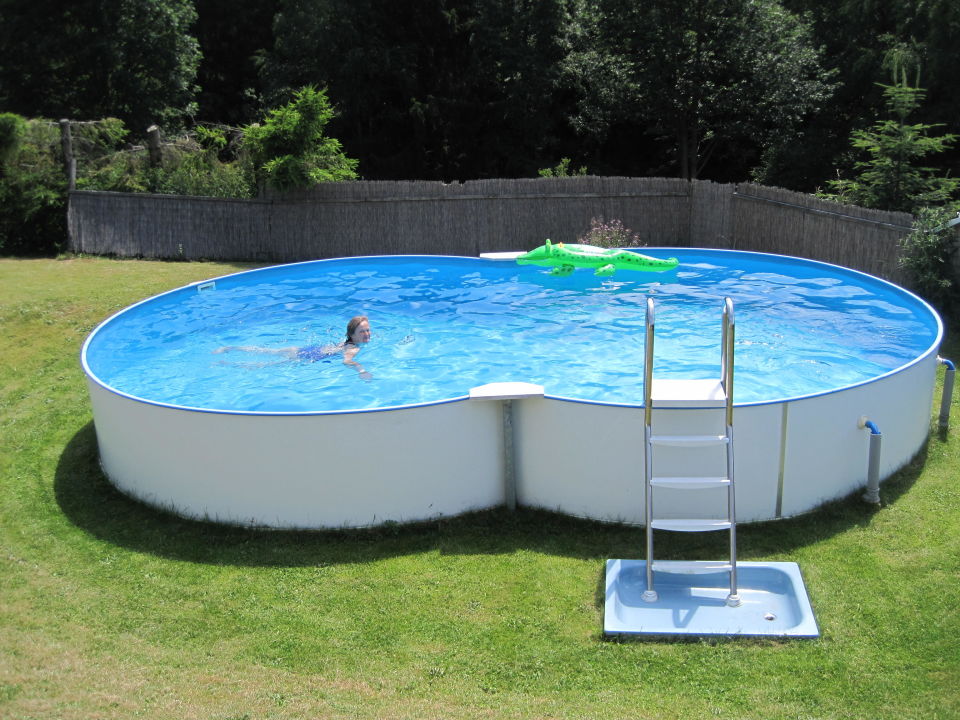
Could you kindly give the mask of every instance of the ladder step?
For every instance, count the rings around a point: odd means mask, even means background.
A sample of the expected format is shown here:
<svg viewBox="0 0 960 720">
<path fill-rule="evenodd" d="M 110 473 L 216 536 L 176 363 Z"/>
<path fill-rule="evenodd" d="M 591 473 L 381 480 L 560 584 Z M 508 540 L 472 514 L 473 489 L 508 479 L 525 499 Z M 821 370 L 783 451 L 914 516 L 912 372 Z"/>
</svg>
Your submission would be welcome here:
<svg viewBox="0 0 960 720">
<path fill-rule="evenodd" d="M 711 408 L 724 407 L 726 403 L 726 393 L 721 381 L 713 379 L 654 379 L 651 388 L 651 399 L 653 407 L 670 407 Z"/>
<path fill-rule="evenodd" d="M 667 530 L 685 532 L 697 532 L 727 530 L 731 529 L 733 523 L 728 520 L 710 519 L 658 519 L 651 522 L 652 529 Z"/>
<path fill-rule="evenodd" d="M 727 476 L 717 477 L 705 476 L 683 477 L 659 477 L 655 476 L 651 478 L 651 485 L 675 489 L 705 489 L 726 486 L 730 486 L 730 480 Z"/>
<path fill-rule="evenodd" d="M 733 565 L 728 561 L 654 561 L 651 568 L 655 571 L 689 574 L 702 573 L 708 573 L 722 571 L 732 571 Z"/>
<path fill-rule="evenodd" d="M 723 445 L 730 441 L 726 435 L 651 435 L 650 440 L 651 444 L 665 446 L 708 446 Z"/>
</svg>

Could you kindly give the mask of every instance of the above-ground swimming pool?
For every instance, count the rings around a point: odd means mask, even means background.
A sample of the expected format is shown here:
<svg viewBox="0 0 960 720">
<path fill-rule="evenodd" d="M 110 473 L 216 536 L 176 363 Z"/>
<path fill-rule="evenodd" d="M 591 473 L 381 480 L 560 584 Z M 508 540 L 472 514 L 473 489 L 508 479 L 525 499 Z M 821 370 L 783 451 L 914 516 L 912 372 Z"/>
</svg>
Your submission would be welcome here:
<svg viewBox="0 0 960 720">
<path fill-rule="evenodd" d="M 658 304 L 654 375 L 663 378 L 719 378 L 722 298 L 733 299 L 737 321 L 735 401 L 737 504 L 741 522 L 796 515 L 857 489 L 866 479 L 868 438 L 860 422 L 865 416 L 884 431 L 882 477 L 906 463 L 926 440 L 942 325 L 930 307 L 905 290 L 861 273 L 801 259 L 731 251 L 646 248 L 644 254 L 680 259 L 677 269 L 660 273 L 622 271 L 607 279 L 581 269 L 564 278 L 505 259 L 424 256 L 346 258 L 266 268 L 193 284 L 133 305 L 101 324 L 85 342 L 81 358 L 90 388 L 103 468 L 114 484 L 133 496 L 187 516 L 274 527 L 343 527 L 418 520 L 499 505 L 514 492 L 519 503 L 602 520 L 643 521 L 643 400 L 644 310 L 648 296 Z M 364 379 L 334 356 L 314 362 L 257 350 L 334 345 L 342 340 L 349 317 L 368 315 L 374 336 L 357 357 L 373 377 Z M 653 423 L 679 430 L 707 409 L 655 409 Z M 667 499 L 657 511 L 690 516 Z M 688 459 L 669 460 L 681 473 Z"/>
</svg>

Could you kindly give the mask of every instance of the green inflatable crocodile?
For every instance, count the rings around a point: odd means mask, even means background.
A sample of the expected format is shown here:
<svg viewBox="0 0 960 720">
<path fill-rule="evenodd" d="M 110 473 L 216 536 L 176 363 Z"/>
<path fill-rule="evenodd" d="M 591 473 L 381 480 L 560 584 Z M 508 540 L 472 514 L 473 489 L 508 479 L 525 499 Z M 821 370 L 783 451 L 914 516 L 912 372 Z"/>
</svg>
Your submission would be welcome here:
<svg viewBox="0 0 960 720">
<path fill-rule="evenodd" d="M 554 244 L 548 239 L 545 244 L 516 258 L 517 263 L 551 267 L 551 275 L 567 276 L 577 267 L 595 268 L 594 274 L 598 276 L 611 276 L 617 269 L 652 272 L 662 272 L 677 267 L 679 261 L 675 258 L 659 259 L 622 249 L 608 248 L 601 248 L 589 245 L 560 243 Z"/>
</svg>

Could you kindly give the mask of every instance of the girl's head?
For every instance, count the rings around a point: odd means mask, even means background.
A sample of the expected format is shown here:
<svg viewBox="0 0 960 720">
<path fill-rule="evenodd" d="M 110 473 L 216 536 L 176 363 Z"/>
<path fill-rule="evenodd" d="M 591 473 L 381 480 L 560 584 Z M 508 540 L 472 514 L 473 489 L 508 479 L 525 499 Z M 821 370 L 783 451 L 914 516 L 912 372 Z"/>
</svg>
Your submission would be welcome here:
<svg viewBox="0 0 960 720">
<path fill-rule="evenodd" d="M 370 338 L 370 330 L 368 318 L 365 316 L 354 316 L 348 323 L 346 330 L 346 341 L 355 344 L 360 344 L 368 342 Z"/>
</svg>

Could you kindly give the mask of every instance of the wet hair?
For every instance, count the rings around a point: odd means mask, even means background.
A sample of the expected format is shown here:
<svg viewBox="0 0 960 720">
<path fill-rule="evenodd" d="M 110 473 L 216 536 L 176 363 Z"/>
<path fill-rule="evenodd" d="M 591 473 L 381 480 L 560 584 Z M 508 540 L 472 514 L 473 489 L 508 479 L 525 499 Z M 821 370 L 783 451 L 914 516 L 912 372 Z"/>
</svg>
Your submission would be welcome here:
<svg viewBox="0 0 960 720">
<path fill-rule="evenodd" d="M 346 342 L 351 343 L 353 334 L 361 323 L 368 320 L 367 316 L 359 315 L 354 317 L 347 323 L 346 334 Z"/>
</svg>

